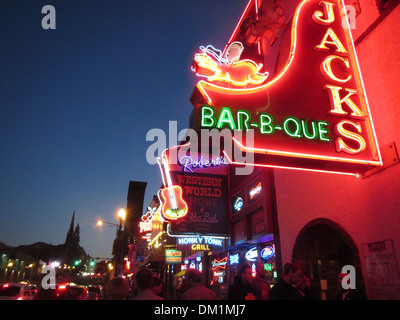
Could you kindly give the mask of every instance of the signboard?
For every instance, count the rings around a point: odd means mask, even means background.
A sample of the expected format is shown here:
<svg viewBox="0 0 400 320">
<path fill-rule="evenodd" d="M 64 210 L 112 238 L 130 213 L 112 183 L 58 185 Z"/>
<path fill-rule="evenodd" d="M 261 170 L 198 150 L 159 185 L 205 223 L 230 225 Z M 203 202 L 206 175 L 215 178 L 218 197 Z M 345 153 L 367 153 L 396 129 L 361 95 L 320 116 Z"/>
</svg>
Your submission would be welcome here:
<svg viewBox="0 0 400 320">
<path fill-rule="evenodd" d="M 210 237 L 202 237 L 196 236 L 198 237 L 181 237 L 177 238 L 177 249 L 183 251 L 219 251 L 223 250 L 223 239 L 214 238 Z"/>
<path fill-rule="evenodd" d="M 257 261 L 258 257 L 258 254 L 257 247 L 254 247 L 252 248 L 246 252 L 246 259 L 249 261 L 253 262 Z"/>
<path fill-rule="evenodd" d="M 168 264 L 181 264 L 182 262 L 182 252 L 177 250 L 171 249 L 166 249 L 165 252 L 165 263 Z"/>
<path fill-rule="evenodd" d="M 173 210 L 174 205 L 167 187 L 162 190 L 163 195 L 161 199 L 163 218 L 169 221 L 169 231 L 170 235 L 191 235 L 189 234 L 223 236 L 228 234 L 228 214 L 229 210 L 228 205 L 228 167 L 224 158 L 219 155 L 206 157 L 200 156 L 194 159 L 189 152 L 177 152 L 182 146 L 178 146 L 173 149 L 166 150 L 163 156 L 168 164 L 163 166 L 165 170 L 163 181 L 164 186 L 172 186 L 177 191 L 172 194 L 176 203 L 177 210 Z"/>
<path fill-rule="evenodd" d="M 381 241 L 363 244 L 363 250 L 366 268 L 367 278 L 370 288 L 371 298 L 374 300 L 400 300 L 400 275 L 399 271 L 393 246 L 393 242 L 390 238 L 390 240 Z"/>
<path fill-rule="evenodd" d="M 262 259 L 267 260 L 271 259 L 273 258 L 275 254 L 275 250 L 273 246 L 265 246 L 261 251 L 260 255 Z"/>
<path fill-rule="evenodd" d="M 254 153 L 254 165 L 259 166 L 336 173 L 358 176 L 364 172 L 382 164 L 376 137 L 343 0 L 322 1 L 318 0 L 286 1 L 250 0 L 243 15 L 225 49 L 221 51 L 211 46 L 201 47 L 195 55 L 192 70 L 203 79 L 198 82 L 191 98 L 196 110 L 197 129 L 226 129 L 243 131 L 254 130 L 254 141 L 241 141 L 233 138 L 232 143 L 242 151 Z M 245 164 L 231 154 L 224 153 L 229 163 Z M 291 28 L 281 28 L 283 21 L 291 18 Z"/>
</svg>

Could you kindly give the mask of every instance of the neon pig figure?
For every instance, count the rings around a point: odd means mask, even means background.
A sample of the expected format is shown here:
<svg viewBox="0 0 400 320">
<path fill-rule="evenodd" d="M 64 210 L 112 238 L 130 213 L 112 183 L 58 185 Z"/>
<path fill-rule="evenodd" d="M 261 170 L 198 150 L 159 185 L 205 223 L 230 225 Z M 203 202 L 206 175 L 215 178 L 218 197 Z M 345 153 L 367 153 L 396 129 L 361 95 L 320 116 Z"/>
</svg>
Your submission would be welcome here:
<svg viewBox="0 0 400 320">
<path fill-rule="evenodd" d="M 197 73 L 195 74 L 200 77 L 205 77 L 210 82 L 218 81 L 225 82 L 238 87 L 244 87 L 250 84 L 259 85 L 266 81 L 269 72 L 261 73 L 260 71 L 264 64 L 256 64 L 253 60 L 247 59 L 240 60 L 241 54 L 244 48 L 241 42 L 235 41 L 228 48 L 224 59 L 222 56 L 222 52 L 212 46 L 200 47 L 194 58 L 194 63 L 191 70 Z"/>
</svg>

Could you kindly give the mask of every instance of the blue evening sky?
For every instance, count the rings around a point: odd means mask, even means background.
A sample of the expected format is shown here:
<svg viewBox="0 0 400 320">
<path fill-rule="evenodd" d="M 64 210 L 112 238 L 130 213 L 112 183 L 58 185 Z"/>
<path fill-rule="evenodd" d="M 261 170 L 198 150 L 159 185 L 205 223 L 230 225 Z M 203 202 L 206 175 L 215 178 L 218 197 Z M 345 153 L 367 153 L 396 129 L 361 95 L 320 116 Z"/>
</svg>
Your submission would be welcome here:
<svg viewBox="0 0 400 320">
<path fill-rule="evenodd" d="M 41 241 L 57 245 L 64 243 L 74 209 L 80 228 L 81 244 L 89 255 L 96 257 L 110 257 L 116 229 L 105 226 L 100 230 L 94 226 L 98 218 L 117 223 L 117 211 L 125 205 L 130 180 L 148 181 L 144 207 L 148 205 L 161 184 L 161 177 L 158 166 L 147 164 L 146 151 L 152 142 L 146 142 L 146 133 L 152 128 L 160 128 L 167 132 L 169 121 L 178 121 L 178 130 L 188 127 L 188 119 L 192 109 L 189 99 L 197 79 L 190 69 L 194 54 L 199 46 L 211 44 L 222 50 L 247 4 L 247 0 L 52 0 L 0 0 L 0 132 L 1 136 L 0 177 L 0 241 L 13 246 Z M 42 29 L 43 5 L 53 5 L 56 10 L 56 30 Z"/>
</svg>

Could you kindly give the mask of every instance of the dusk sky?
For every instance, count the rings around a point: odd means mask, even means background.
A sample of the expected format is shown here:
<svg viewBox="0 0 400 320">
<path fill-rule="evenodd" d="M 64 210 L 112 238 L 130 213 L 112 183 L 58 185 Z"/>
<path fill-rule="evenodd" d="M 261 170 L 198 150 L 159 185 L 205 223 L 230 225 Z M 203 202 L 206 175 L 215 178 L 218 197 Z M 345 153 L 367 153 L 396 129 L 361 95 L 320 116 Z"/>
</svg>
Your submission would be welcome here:
<svg viewBox="0 0 400 320">
<path fill-rule="evenodd" d="M 149 165 L 146 160 L 146 150 L 153 143 L 145 141 L 147 132 L 156 127 L 168 132 L 169 121 L 178 121 L 178 131 L 187 128 L 192 107 L 189 98 L 198 79 L 190 69 L 194 54 L 199 46 L 211 44 L 217 48 L 223 49 L 247 4 L 247 0 L 171 0 L 167 1 L 113 0 L 0 0 L 0 7 L 0 132 L 1 136 L 0 179 L 0 240 L 11 247 L 40 241 L 56 245 L 64 243 L 73 212 L 77 212 L 74 221 L 80 225 L 80 245 L 93 257 L 111 257 L 112 242 L 115 237 L 115 228 L 103 226 L 102 230 L 95 226 L 98 219 L 117 223 L 117 211 L 126 204 L 129 181 L 147 181 L 144 210 L 161 184 L 161 175 L 157 165 Z M 56 10 L 56 29 L 43 30 L 42 25 L 42 7 L 51 4 Z"/>
</svg>

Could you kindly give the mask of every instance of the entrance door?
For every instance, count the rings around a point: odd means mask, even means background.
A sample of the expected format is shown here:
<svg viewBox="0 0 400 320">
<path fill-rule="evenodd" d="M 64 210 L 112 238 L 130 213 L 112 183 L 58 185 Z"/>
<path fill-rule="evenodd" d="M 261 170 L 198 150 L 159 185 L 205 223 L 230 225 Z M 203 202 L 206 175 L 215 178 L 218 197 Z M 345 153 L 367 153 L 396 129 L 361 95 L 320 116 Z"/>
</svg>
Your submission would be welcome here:
<svg viewBox="0 0 400 320">
<path fill-rule="evenodd" d="M 338 293 L 338 276 L 344 265 L 353 265 L 356 269 L 356 278 L 358 288 L 363 291 L 365 287 L 361 271 L 358 250 L 350 236 L 338 224 L 326 219 L 319 219 L 311 222 L 305 226 L 298 236 L 293 251 L 293 260 L 301 265 L 305 274 L 311 278 L 315 296 L 319 296 L 320 299 L 335 300 Z"/>
</svg>

